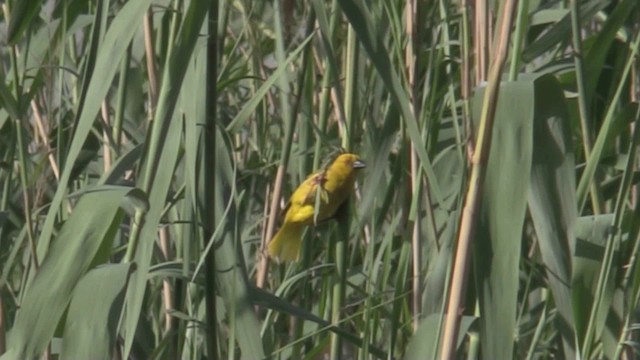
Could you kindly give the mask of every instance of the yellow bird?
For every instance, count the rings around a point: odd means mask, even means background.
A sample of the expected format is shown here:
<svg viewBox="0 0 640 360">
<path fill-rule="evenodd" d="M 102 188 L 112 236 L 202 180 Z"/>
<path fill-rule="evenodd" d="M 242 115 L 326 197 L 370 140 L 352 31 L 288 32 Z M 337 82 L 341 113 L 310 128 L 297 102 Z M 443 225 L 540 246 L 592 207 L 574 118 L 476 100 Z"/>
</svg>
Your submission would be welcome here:
<svg viewBox="0 0 640 360">
<path fill-rule="evenodd" d="M 271 257 L 283 261 L 299 260 L 303 230 L 305 226 L 312 225 L 332 217 L 338 209 L 347 199 L 353 190 L 356 177 L 356 170 L 364 168 L 366 164 L 355 154 L 345 153 L 340 155 L 325 169 L 311 175 L 295 190 L 290 199 L 282 226 L 268 245 L 268 252 Z"/>
</svg>

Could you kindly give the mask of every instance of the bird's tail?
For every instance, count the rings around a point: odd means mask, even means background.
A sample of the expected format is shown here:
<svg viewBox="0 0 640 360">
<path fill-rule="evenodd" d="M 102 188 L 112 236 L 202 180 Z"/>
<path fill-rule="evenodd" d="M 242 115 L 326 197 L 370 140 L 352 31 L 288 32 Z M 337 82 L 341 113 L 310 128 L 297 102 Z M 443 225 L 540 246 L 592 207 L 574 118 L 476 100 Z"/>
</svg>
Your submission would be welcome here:
<svg viewBox="0 0 640 360">
<path fill-rule="evenodd" d="M 299 259 L 302 240 L 302 236 L 304 228 L 303 224 L 289 223 L 285 222 L 283 225 L 273 238 L 268 246 L 268 252 L 271 257 L 276 259 L 279 261 L 298 261 Z"/>
</svg>

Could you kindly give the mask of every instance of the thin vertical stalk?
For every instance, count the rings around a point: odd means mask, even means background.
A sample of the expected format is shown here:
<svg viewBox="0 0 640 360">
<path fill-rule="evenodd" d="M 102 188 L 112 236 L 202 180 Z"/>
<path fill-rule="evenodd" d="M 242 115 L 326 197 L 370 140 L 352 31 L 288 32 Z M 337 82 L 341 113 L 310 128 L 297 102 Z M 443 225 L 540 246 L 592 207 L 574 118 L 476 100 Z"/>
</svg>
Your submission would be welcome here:
<svg viewBox="0 0 640 360">
<path fill-rule="evenodd" d="M 14 94 L 17 106 L 17 114 L 11 117 L 14 123 L 17 141 L 19 167 L 18 171 L 22 193 L 25 224 L 29 245 L 29 250 L 31 254 L 31 261 L 33 269 L 32 274 L 39 272 L 40 263 L 38 258 L 34 232 L 34 226 L 31 211 L 30 188 L 28 182 L 28 167 L 26 151 L 27 151 L 23 130 L 24 113 L 22 103 L 22 80 L 18 72 L 18 65 L 17 46 L 15 45 L 10 47 L 10 60 L 13 73 L 12 72 Z M 47 360 L 51 358 L 51 348 L 49 342 L 42 356 L 42 358 Z M 5 4 L 3 8 L 5 12 L 5 20 L 10 21 L 10 12 L 9 7 Z M 13 158 L 9 160 L 13 161 Z"/>
<path fill-rule="evenodd" d="M 444 101 L 449 104 L 457 144 L 459 145 L 456 149 L 460 157 L 460 161 L 464 161 L 464 136 L 460 124 L 457 95 L 458 96 L 455 73 L 452 64 L 445 61 L 445 78 L 448 79 L 447 93 L 449 99 Z M 446 59 L 452 58 L 454 40 L 452 42 L 450 27 L 452 19 L 449 13 L 449 2 L 445 0 L 440 0 L 438 5 L 442 26 L 442 30 L 438 44 L 440 49 L 438 59 L 443 62 L 442 56 Z M 462 56 L 461 68 L 462 94 L 469 89 L 464 89 L 465 85 L 464 82 L 469 80 L 468 58 L 468 27 L 466 15 L 466 4 L 462 4 L 460 10 L 462 15 L 461 18 L 462 38 L 461 45 L 459 50 Z M 429 233 L 429 237 L 437 239 L 435 235 L 435 230 L 429 230 L 431 227 L 435 229 L 435 220 L 431 210 L 433 204 L 430 187 L 427 187 L 425 195 L 428 200 L 426 204 L 427 215 L 430 221 L 433 225 L 428 228 Z M 429 113 L 432 113 L 436 104 L 443 101 L 439 96 L 431 96 Z M 466 113 L 464 108 L 467 102 L 465 96 L 462 96 L 463 111 L 462 113 L 463 125 L 466 125 Z M 430 121 L 427 127 L 430 133 L 439 133 L 436 131 L 431 131 L 432 128 L 440 125 L 440 122 Z M 437 139 L 431 136 L 428 143 L 429 149 L 434 149 Z M 439 73 L 440 66 L 432 66 L 436 75 Z M 426 91 L 428 84 L 425 83 L 424 97 L 428 92 Z M 431 116 L 428 118 L 438 118 L 438 116 Z M 436 244 L 439 251 L 440 245 Z M 433 77 L 440 78 L 441 76 L 435 76 Z"/>
<path fill-rule="evenodd" d="M 153 24 L 153 12 L 151 7 L 147 11 L 143 19 L 143 27 L 145 54 L 149 88 L 149 119 L 153 119 L 156 110 L 159 92 L 158 91 L 158 70 L 156 66 L 156 51 L 154 47 Z M 169 334 L 173 326 L 173 317 L 169 315 L 168 310 L 173 308 L 173 300 L 169 280 L 165 279 L 163 282 L 163 305 L 165 309 L 165 334 Z M 122 64 L 120 78 L 120 88 L 118 94 L 118 105 L 120 106 L 126 94 L 126 84 L 130 55 L 131 57 L 131 47 L 130 45 L 125 53 L 125 57 Z M 159 229 L 158 237 L 160 250 L 164 258 L 168 260 L 172 258 L 170 251 L 171 248 L 169 234 L 166 228 Z M 124 109 L 117 109 L 119 115 L 116 121 L 118 128 L 111 131 L 119 137 L 114 141 L 118 149 L 121 145 L 122 125 Z M 215 334 L 215 323 L 209 324 L 212 334 Z M 169 351 L 174 351 L 175 349 L 169 346 Z M 211 256 L 214 251 L 210 251 L 207 255 Z M 205 234 L 205 239 L 209 239 L 210 237 Z M 206 219 L 215 219 L 213 217 Z"/>
<path fill-rule="evenodd" d="M 152 28 L 150 13 L 147 13 L 146 17 L 149 22 L 145 28 L 145 47 L 146 63 L 149 80 L 149 105 L 148 112 L 150 121 L 156 117 L 156 111 L 158 99 L 158 82 L 157 69 L 155 63 L 155 52 L 149 52 L 153 51 Z M 157 161 L 160 155 L 159 146 L 156 142 L 159 135 L 166 131 L 162 126 L 158 126 L 151 123 L 148 130 L 149 134 L 147 143 L 148 151 L 146 168 L 140 173 L 144 174 L 142 190 L 149 191 L 153 180 L 152 174 L 156 172 L 158 166 Z M 176 10 L 172 18 L 170 27 L 171 31 L 169 35 L 168 46 L 165 58 L 169 60 L 172 56 L 174 43 L 179 29 L 180 18 L 178 14 L 181 12 Z M 156 88 L 155 92 L 152 92 L 151 88 Z M 180 3 L 176 2 L 176 9 Z M 165 68 L 165 76 L 167 72 Z"/>
<path fill-rule="evenodd" d="M 339 22 L 338 23 L 339 12 L 333 11 L 329 22 L 329 29 L 330 33 L 323 37 L 324 43 L 327 50 L 325 50 L 326 58 L 322 81 L 322 89 L 320 99 L 318 117 L 319 122 L 318 127 L 319 131 L 323 132 L 326 130 L 329 116 L 329 106 L 330 96 L 333 88 L 339 89 L 340 85 L 336 75 L 337 69 L 333 66 L 336 59 L 329 59 L 328 49 L 333 49 L 333 37 L 337 30 Z M 317 141 L 315 146 L 314 153 L 313 169 L 318 169 L 320 166 L 321 152 L 321 148 L 323 144 L 321 141 Z M 314 1 L 314 12 L 323 11 L 323 8 Z M 338 6 L 337 0 L 332 0 L 331 9 L 336 9 Z"/>
<path fill-rule="evenodd" d="M 284 177 L 291 149 L 291 140 L 293 133 L 293 129 L 288 130 L 291 125 L 286 125 L 286 129 L 285 134 L 291 133 L 291 136 L 285 135 L 284 145 L 285 150 L 282 152 L 280 163 L 277 170 L 273 186 L 272 196 L 267 219 L 267 224 L 265 234 L 266 240 L 262 241 L 263 247 L 260 256 L 258 268 L 258 274 L 256 282 L 256 286 L 259 288 L 263 288 L 266 282 L 267 272 L 270 262 L 269 258 L 266 254 L 266 247 L 271 240 L 275 232 L 276 216 L 278 213 L 278 206 L 281 196 Z"/>
<path fill-rule="evenodd" d="M 583 147 L 585 158 L 589 158 L 593 146 L 589 123 L 590 115 L 588 109 L 586 88 L 585 81 L 585 72 L 583 60 L 583 55 L 580 20 L 579 5 L 577 0 L 570 0 L 571 8 L 570 15 L 571 13 L 572 38 L 573 55 L 578 93 L 578 106 Z M 594 180 L 590 185 L 590 190 L 593 210 L 594 214 L 600 214 L 604 210 L 602 197 Z"/>
<path fill-rule="evenodd" d="M 637 147 L 640 142 L 640 107 L 636 112 L 633 130 L 633 135 L 631 143 L 629 146 L 627 162 L 615 209 L 618 218 L 621 219 L 624 212 L 623 207 L 632 193 L 632 186 L 631 182 L 636 161 Z M 632 311 L 627 311 L 625 315 L 625 321 L 615 352 L 614 359 L 620 359 L 625 343 L 630 332 L 629 326 L 631 321 L 631 317 Z M 623 279 L 623 289 L 627 289 L 627 285 L 632 269 L 636 266 L 635 261 L 636 252 L 632 252 L 632 258 L 625 272 Z M 638 239 L 635 239 L 634 250 L 637 251 L 638 245 Z M 619 244 L 615 244 L 612 246 L 615 251 L 619 246 Z M 609 269 L 611 266 L 603 262 L 603 268 L 606 264 Z M 619 239 L 620 235 L 615 236 Z M 630 304 L 636 304 L 635 301 Z M 616 225 L 620 225 L 619 221 Z"/>
<path fill-rule="evenodd" d="M 0 182 L 2 186 L 0 194 L 0 211 L 5 212 L 9 207 L 9 202 L 11 191 L 12 178 L 15 174 L 13 167 L 10 167 L 0 174 L 0 180 L 3 175 L 6 179 Z M 10 137 L 6 153 L 2 161 L 9 163 L 14 160 L 15 150 L 15 137 Z M 7 237 L 3 236 L 6 230 L 5 225 L 8 223 L 5 221 L 0 221 L 0 248 L 8 248 Z M 4 287 L 0 290 L 5 291 Z M 4 330 L 2 327 L 0 331 Z"/>
<path fill-rule="evenodd" d="M 206 125 L 203 132 L 204 138 L 204 151 L 202 155 L 204 170 L 204 183 L 201 184 L 208 206 L 203 206 L 204 211 L 203 216 L 209 226 L 204 226 L 205 241 L 209 242 L 207 246 L 212 245 L 215 225 L 218 221 L 215 209 L 218 200 L 216 196 L 217 188 L 208 185 L 220 183 L 216 179 L 216 146 L 217 97 L 218 61 L 219 56 L 218 51 L 218 13 L 219 7 L 218 0 L 210 1 L 208 20 L 207 60 L 206 75 L 206 87 L 208 99 L 206 103 L 205 116 Z M 209 357 L 218 358 L 217 309 L 216 273 L 215 246 L 211 246 L 211 250 L 207 252 L 205 262 L 207 281 L 205 288 L 206 318 L 208 331 L 207 348 Z"/>
<path fill-rule="evenodd" d="M 149 120 L 154 118 L 158 101 L 158 69 L 156 65 L 156 54 L 154 46 L 153 27 L 153 13 L 152 8 L 149 8 L 143 19 L 143 23 L 144 45 L 148 79 L 149 81 L 149 106 L 148 110 Z M 169 281 L 165 279 L 162 283 L 162 298 L 165 311 L 165 334 L 170 334 L 174 321 L 168 310 L 173 308 L 173 295 Z M 118 104 L 120 107 L 126 93 L 126 73 L 128 73 L 129 60 L 132 46 L 128 46 L 126 53 L 121 66 L 120 82 L 120 88 L 118 92 Z M 172 259 L 170 241 L 167 228 L 159 229 L 158 240 L 163 257 L 168 260 Z M 216 350 L 215 328 L 216 323 L 211 321 L 209 314 L 211 304 L 207 301 L 207 318 L 209 327 L 214 340 L 206 341 L 210 351 Z M 124 109 L 119 107 L 117 123 L 118 129 L 112 129 L 112 132 L 118 136 L 114 149 L 120 147 L 122 131 L 121 126 Z M 176 29 L 177 19 L 174 14 L 172 30 Z M 207 252 L 207 256 L 213 258 L 216 250 Z M 204 239 L 211 239 L 211 234 L 208 234 L 205 229 Z M 212 178 L 206 178 L 206 184 L 213 184 Z M 211 214 L 210 217 L 204 217 L 208 220 L 215 219 L 215 214 Z M 209 151 L 214 151 L 211 156 L 215 156 L 215 150 L 206 149 L 205 153 L 209 154 Z M 169 353 L 176 350 L 170 344 L 169 349 Z M 207 139 L 207 144 L 210 140 L 215 145 L 215 135 L 213 140 Z M 215 290 L 215 285 L 206 286 L 207 289 L 212 286 Z M 213 205 L 206 208 L 213 210 Z M 214 225 L 215 221 L 207 223 Z M 215 85 L 215 76 L 212 81 Z M 215 299 L 213 306 L 215 312 Z M 207 166 L 205 155 L 205 166 Z M 170 33 L 175 34 L 176 30 Z M 216 202 L 209 202 L 214 205 Z M 207 272 L 208 275 L 214 272 Z M 215 351 L 209 354 L 216 354 Z M 167 51 L 168 55 L 172 51 Z M 215 131 L 213 127 L 210 131 Z M 172 44 L 173 40 L 168 43 Z"/>
<path fill-rule="evenodd" d="M 477 85 L 486 80 L 487 64 L 487 54 L 489 50 L 487 38 L 488 38 L 488 19 L 487 0 L 475 0 L 475 34 L 474 38 L 475 40 L 474 44 L 475 56 L 475 73 L 476 77 L 475 82 Z"/>
<path fill-rule="evenodd" d="M 49 127 L 45 128 L 45 123 L 42 117 L 36 101 L 35 99 L 31 101 L 31 107 L 33 114 L 36 129 L 43 141 L 43 144 L 46 150 L 50 166 L 54 176 L 58 181 L 60 177 L 60 171 L 55 157 L 51 148 L 51 142 L 50 138 L 48 134 L 48 128 Z"/>
<path fill-rule="evenodd" d="M 170 313 L 174 308 L 174 300 L 172 294 L 170 279 L 163 279 L 162 284 L 162 295 L 165 321 L 164 328 L 164 333 L 169 334 L 174 327 L 174 318 Z M 169 237 L 169 232 L 166 226 L 159 229 L 159 237 L 158 242 L 162 253 L 164 257 L 163 261 L 167 262 L 173 259 Z"/>
<path fill-rule="evenodd" d="M 155 52 L 153 38 L 153 17 L 152 10 L 149 9 L 143 19 L 144 39 L 145 54 L 149 87 L 149 109 L 150 118 L 153 118 L 157 104 L 158 88 L 158 83 L 157 70 L 155 62 Z"/>
<path fill-rule="evenodd" d="M 347 247 L 350 220 L 346 217 L 338 222 L 338 227 L 335 242 L 335 273 L 333 274 L 331 312 L 331 323 L 335 326 L 340 326 L 342 316 L 341 312 L 344 304 L 346 284 L 346 269 Z M 331 336 L 330 359 L 334 360 L 342 358 L 342 337 L 338 334 L 332 331 Z"/>
<path fill-rule="evenodd" d="M 57 75 L 58 79 L 57 84 L 57 89 L 53 89 L 60 94 L 68 94 L 77 88 L 75 81 L 71 82 L 72 90 L 67 90 L 64 79 L 68 77 L 66 62 L 68 58 L 73 58 L 75 54 L 66 51 L 65 40 L 60 40 L 58 59 L 58 66 Z M 57 169 L 56 181 L 59 182 L 60 178 L 60 169 L 62 169 L 64 165 L 61 158 L 61 146 L 57 146 L 54 154 L 53 150 L 49 149 L 51 158 L 52 165 L 55 164 Z M 64 144 L 66 143 L 63 129 L 67 128 L 63 122 L 64 117 L 59 117 L 56 128 L 55 139 L 58 144 Z M 62 29 L 68 29 L 68 4 L 69 0 L 64 0 L 61 7 L 62 11 Z M 47 108 L 47 114 L 50 124 L 56 122 L 51 119 L 55 119 L 50 105 Z M 59 39 L 68 39 L 66 30 L 63 31 Z M 60 102 L 60 107 L 62 107 L 63 102 Z M 69 40 L 73 43 L 75 41 Z"/>
<path fill-rule="evenodd" d="M 624 91 L 628 89 L 626 80 L 629 76 L 640 46 L 640 36 L 636 31 L 633 42 L 629 46 L 629 53 L 619 82 L 617 83 L 615 91 L 608 106 L 603 119 L 600 131 L 596 140 L 594 149 L 599 149 L 598 156 L 602 150 L 605 139 L 611 133 L 611 129 L 618 106 L 620 100 Z M 582 176 L 579 181 L 577 189 L 578 211 L 581 212 L 587 200 L 587 192 L 593 179 L 597 162 L 599 158 L 594 158 L 595 152 L 587 160 L 587 164 Z"/>
<path fill-rule="evenodd" d="M 158 141 L 166 136 L 163 135 L 168 131 L 168 122 L 160 123 L 151 122 L 156 116 L 156 110 L 159 93 L 156 89 L 155 96 L 150 90 L 149 107 L 148 111 L 150 123 L 148 139 L 145 143 L 148 149 L 147 154 L 146 167 L 140 171 L 144 174 L 142 181 L 142 190 L 148 193 L 151 191 L 154 176 L 159 166 L 158 162 L 161 152 L 161 147 Z M 125 256 L 125 262 L 132 261 L 140 239 L 139 236 L 144 225 L 145 221 L 146 210 L 137 210 L 134 217 L 130 239 Z M 155 64 L 155 57 L 154 53 L 146 53 L 147 59 L 147 67 L 149 79 L 149 87 L 157 87 L 157 70 Z M 172 19 L 170 38 L 169 44 L 173 44 L 178 29 L 179 18 L 176 11 Z M 145 35 L 150 46 L 153 43 L 152 38 L 152 27 L 149 22 Z M 167 62 L 171 61 L 172 55 L 172 46 L 170 46 L 166 55 Z M 148 47 L 145 45 L 145 51 L 153 50 L 152 46 Z M 142 167 L 143 162 L 140 163 Z"/>
<path fill-rule="evenodd" d="M 476 149 L 473 154 L 471 176 L 461 220 L 453 269 L 452 279 L 448 301 L 441 355 L 441 359 L 453 359 L 455 352 L 459 326 L 461 306 L 464 300 L 467 282 L 469 255 L 476 228 L 481 200 L 481 196 L 490 149 L 494 118 L 497 104 L 502 73 L 506 59 L 516 0 L 508 0 L 504 8 L 500 22 L 498 42 L 494 60 L 491 67 L 486 92 L 484 98 L 477 140 Z"/>
<path fill-rule="evenodd" d="M 279 81 L 279 86 L 281 91 L 280 102 L 280 110 L 285 126 L 285 136 L 283 142 L 283 149 L 273 188 L 273 192 L 266 233 L 268 241 L 262 241 L 265 246 L 262 252 L 262 256 L 259 266 L 257 284 L 258 287 L 263 287 L 266 280 L 267 270 L 270 262 L 268 256 L 266 256 L 266 247 L 273 237 L 275 230 L 275 225 L 278 212 L 278 204 L 280 200 L 284 180 L 284 176 L 290 156 L 292 146 L 296 120 L 296 116 L 291 111 L 291 107 L 289 103 L 290 89 L 289 81 L 287 76 L 282 76 Z M 274 21 L 276 33 L 276 58 L 280 60 L 285 60 L 285 54 L 281 15 L 280 2 L 276 1 L 274 4 L 274 14 L 276 17 Z"/>
<path fill-rule="evenodd" d="M 576 75 L 576 82 L 578 90 L 578 107 L 580 118 L 582 140 L 586 158 L 591 154 L 592 143 L 588 121 L 589 115 L 586 101 L 585 82 L 585 75 L 583 61 L 583 54 L 581 34 L 581 27 L 580 20 L 579 5 L 577 0 L 570 0 L 570 9 L 572 33 L 572 37 L 573 57 Z"/>
<path fill-rule="evenodd" d="M 469 16 L 469 0 L 462 0 L 460 9 L 462 26 L 461 37 L 462 51 L 461 64 L 461 94 L 462 102 L 463 124 L 465 132 L 465 143 L 467 143 L 467 157 L 470 159 L 473 147 L 473 137 L 474 131 L 470 106 L 470 102 L 471 92 L 474 84 L 471 74 L 473 60 L 471 44 L 471 36 L 469 30 L 469 25 L 470 21 Z"/>
<path fill-rule="evenodd" d="M 6 351 L 6 321 L 5 319 L 6 315 L 4 301 L 2 296 L 0 296 L 0 355 L 4 354 Z M 2 229 L 0 225 L 0 227 L 0 232 Z"/>
<path fill-rule="evenodd" d="M 131 227 L 130 236 L 131 241 L 135 241 L 135 245 L 137 245 L 137 241 L 140 237 L 141 231 L 144 225 L 144 216 L 147 211 L 137 208 L 136 208 L 133 219 L 131 221 Z M 123 259 L 123 263 L 128 263 L 132 262 L 135 255 L 136 246 L 132 246 L 131 243 L 127 248 L 125 255 Z"/>
<path fill-rule="evenodd" d="M 323 74 L 321 91 L 319 99 L 318 110 L 318 130 L 322 135 L 326 132 L 329 120 L 329 105 L 333 94 L 342 93 L 341 86 L 338 76 L 337 62 L 332 51 L 334 48 L 334 37 L 338 30 L 339 21 L 341 13 L 338 11 L 330 11 L 329 25 L 326 24 L 325 8 L 319 1 L 315 0 L 312 2 L 317 21 L 320 27 L 328 28 L 328 33 L 322 33 L 322 37 L 324 48 L 324 68 L 321 70 Z M 318 169 L 321 165 L 321 161 L 323 141 L 318 135 L 314 150 L 313 165 L 313 169 Z M 330 292 L 322 290 L 322 299 L 319 306 L 320 312 L 324 318 L 329 317 L 324 315 Z M 338 9 L 338 4 L 337 0 L 333 0 L 330 9 Z M 336 108 L 340 109 L 343 104 L 339 96 Z M 322 286 L 328 289 L 327 280 L 322 280 Z M 304 265 L 309 260 L 307 255 L 303 259 Z M 306 286 L 303 291 L 308 292 L 309 291 Z"/>
<path fill-rule="evenodd" d="M 35 239 L 33 235 L 31 215 L 30 212 L 30 203 L 29 188 L 27 178 L 27 166 L 24 143 L 22 125 L 19 119 L 15 119 L 15 128 L 18 145 L 19 175 L 22 190 L 24 211 L 27 233 L 33 266 L 35 271 L 37 272 L 39 268 L 39 263 L 36 251 Z"/>
<path fill-rule="evenodd" d="M 357 45 L 357 40 L 355 32 L 351 25 L 348 29 L 345 59 L 346 64 L 345 69 L 344 114 L 344 122 L 339 122 L 342 128 L 341 136 L 342 140 L 342 148 L 349 151 L 353 137 L 353 127 L 357 94 L 356 80 L 358 75 L 357 66 L 359 55 L 359 51 Z"/>
<path fill-rule="evenodd" d="M 470 49 L 469 16 L 469 7 L 468 0 L 462 0 L 460 8 L 461 20 L 462 24 L 461 41 L 462 48 L 461 49 L 462 53 L 461 62 L 461 95 L 465 105 L 463 108 L 465 118 L 470 119 L 470 113 L 468 104 L 468 100 L 470 97 L 472 85 L 471 78 L 471 63 L 472 55 Z"/>
<path fill-rule="evenodd" d="M 417 1 L 411 0 L 406 3 L 405 12 L 406 33 L 408 44 L 405 49 L 405 66 L 407 74 L 409 93 L 409 97 L 411 101 L 410 108 L 415 118 L 418 99 L 417 88 L 415 82 L 415 73 L 416 55 L 414 51 L 415 43 L 416 28 L 415 24 L 417 7 Z M 416 331 L 419 323 L 419 316 L 421 312 L 422 281 L 421 272 L 421 257 L 422 251 L 420 238 L 421 228 L 420 230 L 421 220 L 413 218 L 412 241 L 412 316 L 413 330 Z M 420 213 L 420 207 L 421 203 L 418 188 L 421 179 L 419 165 L 416 151 L 412 142 L 410 150 L 410 153 L 412 201 L 415 206 L 415 212 L 412 214 Z"/>
<path fill-rule="evenodd" d="M 420 315 L 422 311 L 422 285 L 423 281 L 421 267 L 422 256 L 421 233 L 421 218 L 414 218 L 411 241 L 412 265 L 412 275 L 411 279 L 412 291 L 412 318 L 413 330 L 416 332 L 419 324 Z M 415 206 L 415 214 L 421 214 L 420 185 L 421 181 L 419 160 L 413 143 L 410 151 L 412 195 Z"/>
<path fill-rule="evenodd" d="M 101 116 L 103 124 L 103 128 L 102 132 L 103 136 L 103 169 L 104 173 L 107 173 L 111 167 L 112 163 L 112 145 L 110 127 L 110 120 L 107 102 L 106 98 L 102 103 L 101 108 Z"/>
<path fill-rule="evenodd" d="M 517 80 L 518 74 L 520 68 L 522 49 L 526 32 L 528 26 L 528 22 L 529 0 L 522 0 L 518 3 L 517 16 L 515 26 L 514 39 L 511 54 L 512 54 L 510 63 L 509 76 L 509 81 L 513 81 Z"/>
<path fill-rule="evenodd" d="M 125 108 L 125 104 L 127 96 L 127 86 L 129 75 L 129 64 L 131 60 L 131 44 L 125 53 L 125 56 L 122 62 L 118 82 L 117 102 L 115 112 L 115 117 L 112 131 L 112 137 L 114 141 L 114 147 L 113 151 L 116 156 L 120 153 L 122 144 L 123 129 L 123 125 Z"/>
<path fill-rule="evenodd" d="M 345 74 L 345 98 L 344 102 L 345 116 L 345 121 L 341 128 L 342 148 L 348 151 L 351 151 L 351 144 L 354 134 L 354 121 L 355 103 L 357 87 L 355 85 L 358 74 L 356 65 L 359 60 L 359 55 L 356 35 L 352 26 L 348 26 Z M 349 229 L 350 225 L 349 216 L 346 216 L 338 222 L 337 238 L 335 240 L 335 253 L 336 271 L 333 277 L 331 315 L 331 323 L 336 326 L 339 326 L 342 316 L 341 312 L 343 307 L 346 289 L 346 283 L 347 247 L 349 236 Z M 331 338 L 331 359 L 340 359 L 342 351 L 342 341 L 341 336 L 332 331 Z"/>
<path fill-rule="evenodd" d="M 306 111 L 301 110 L 304 96 L 309 100 L 305 104 L 308 108 L 312 108 L 313 98 L 313 78 L 314 74 L 311 69 L 313 60 L 313 48 L 309 46 L 303 51 L 302 68 L 300 71 L 296 88 L 297 90 L 293 106 L 292 114 L 302 114 Z M 305 279 L 302 284 L 302 291 L 298 294 L 297 299 L 303 308 L 308 308 L 312 306 L 310 301 L 313 297 L 310 288 L 309 282 Z M 291 318 L 294 338 L 298 339 L 303 337 L 303 320 L 296 317 Z M 299 136 L 299 145 L 305 148 L 311 148 L 309 134 L 312 131 L 311 118 L 306 123 L 308 127 L 302 128 L 309 131 L 302 131 L 307 136 Z M 311 11 L 306 22 L 305 33 L 305 37 L 310 36 L 313 31 L 316 19 L 315 11 Z M 302 265 L 306 270 L 310 265 L 311 246 L 302 246 L 305 251 Z M 302 342 L 295 344 L 292 351 L 292 358 L 298 358 L 302 357 Z M 300 169 L 302 172 L 302 176 L 306 176 L 307 162 L 303 159 L 300 163 Z"/>
<path fill-rule="evenodd" d="M 543 288 L 541 292 L 541 297 L 544 304 L 535 332 L 531 340 L 529 349 L 527 352 L 527 356 L 526 360 L 532 360 L 536 354 L 536 347 L 541 346 L 545 346 L 541 342 L 543 332 L 547 326 L 548 312 L 549 312 L 548 308 L 549 302 L 547 299 L 549 295 L 548 290 Z"/>
<path fill-rule="evenodd" d="M 25 140 L 24 137 L 22 119 L 14 118 L 18 150 L 19 172 L 19 177 L 22 189 L 23 204 L 26 227 L 30 250 L 32 263 L 35 271 L 39 271 L 39 261 L 36 250 L 35 238 L 34 238 L 32 217 L 30 212 L 31 210 L 30 189 L 27 175 L 28 169 Z M 15 99 L 17 104 L 21 103 L 22 88 L 20 84 L 20 78 L 17 71 L 18 67 L 17 58 L 17 47 L 12 45 L 10 53 L 11 61 L 13 72 L 13 79 Z M 19 107 L 18 111 L 22 112 Z"/>
<path fill-rule="evenodd" d="M 624 210 L 628 196 L 633 172 L 636 146 L 639 141 L 638 131 L 634 131 L 633 140 L 630 146 L 627 162 L 613 211 L 614 217 L 612 227 L 615 231 L 609 234 L 604 253 L 592 304 L 587 329 L 584 338 L 581 354 L 584 358 L 590 358 L 592 348 L 592 344 L 596 335 L 596 322 L 608 283 L 610 279 L 613 266 L 614 252 L 619 249 L 622 235 L 621 225 L 623 218 Z M 614 99 L 619 99 L 619 94 L 626 85 L 625 79 L 629 76 L 632 65 L 636 60 L 638 49 L 640 42 L 640 32 L 636 32 L 635 36 L 623 73 L 622 77 L 618 85 Z M 615 102 L 611 102 L 606 116 L 612 115 L 613 108 L 615 107 Z M 637 126 L 639 114 L 636 114 L 636 124 Z"/>
<path fill-rule="evenodd" d="M 267 248 L 267 240 L 271 238 L 272 234 L 268 232 L 273 230 L 273 228 L 269 229 L 269 227 L 265 225 L 262 229 L 260 249 L 260 253 L 258 256 L 257 264 L 256 283 L 257 288 L 263 288 L 266 282 L 269 262 L 268 257 L 264 252 Z M 266 219 L 269 219 L 270 209 L 269 202 L 265 201 L 263 211 L 263 217 Z M 268 199 L 271 198 L 271 184 L 267 184 L 266 186 L 264 199 Z M 275 224 L 275 218 L 273 224 Z M 266 221 L 270 223 L 270 220 Z M 256 306 L 256 312 L 258 309 Z"/>
</svg>

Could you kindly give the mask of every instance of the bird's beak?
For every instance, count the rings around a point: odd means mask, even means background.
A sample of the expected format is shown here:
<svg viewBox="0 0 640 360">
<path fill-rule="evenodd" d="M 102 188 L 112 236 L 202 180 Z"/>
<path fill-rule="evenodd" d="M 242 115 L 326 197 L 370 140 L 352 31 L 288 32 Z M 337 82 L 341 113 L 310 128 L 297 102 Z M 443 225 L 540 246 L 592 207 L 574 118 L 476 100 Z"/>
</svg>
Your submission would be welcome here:
<svg viewBox="0 0 640 360">
<path fill-rule="evenodd" d="M 361 160 L 356 160 L 353 164 L 353 168 L 356 169 L 365 168 L 366 166 L 365 162 Z"/>
</svg>

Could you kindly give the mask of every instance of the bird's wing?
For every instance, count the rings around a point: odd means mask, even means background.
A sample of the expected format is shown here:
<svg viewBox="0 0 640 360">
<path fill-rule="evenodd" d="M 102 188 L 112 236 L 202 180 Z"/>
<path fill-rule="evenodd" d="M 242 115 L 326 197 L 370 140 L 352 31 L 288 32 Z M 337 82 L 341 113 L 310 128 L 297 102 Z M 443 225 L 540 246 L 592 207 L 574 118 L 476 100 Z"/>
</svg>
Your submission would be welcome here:
<svg viewBox="0 0 640 360">
<path fill-rule="evenodd" d="M 291 197 L 290 204 L 291 204 L 287 213 L 287 220 L 295 222 L 305 222 L 310 221 L 314 218 L 317 211 L 317 200 L 319 195 L 320 204 L 318 202 L 318 207 L 322 202 L 326 203 L 328 200 L 328 194 L 322 185 L 325 183 L 324 171 L 323 171 L 311 175 L 298 187 Z M 317 192 L 320 188 L 320 193 Z"/>
<path fill-rule="evenodd" d="M 326 180 L 324 171 L 321 171 L 310 176 L 301 184 L 292 197 L 292 201 L 296 201 L 300 206 L 309 205 L 314 205 L 316 202 L 317 192 L 319 188 L 321 191 L 320 196 L 326 201 L 327 194 L 323 187 Z"/>
</svg>

